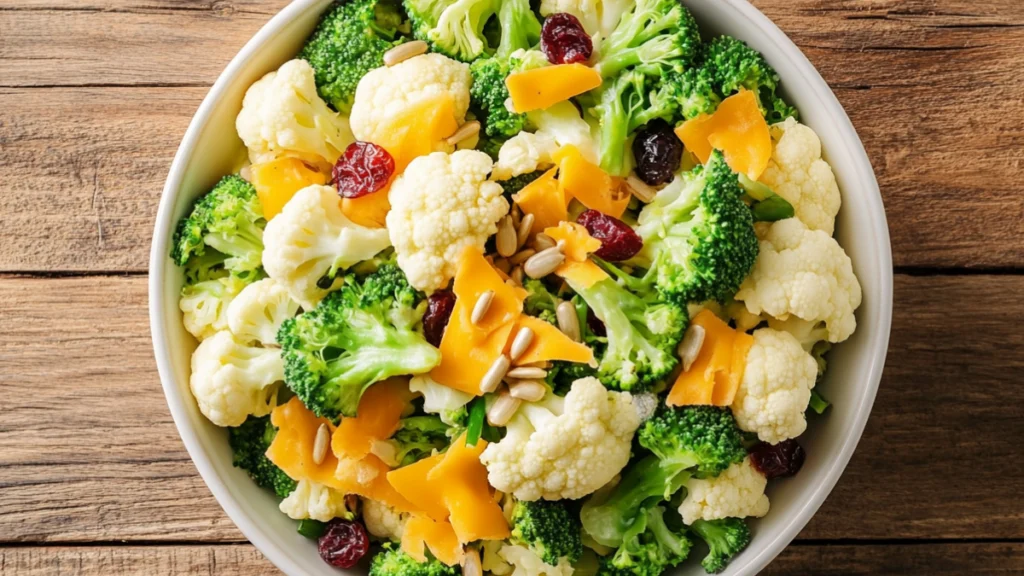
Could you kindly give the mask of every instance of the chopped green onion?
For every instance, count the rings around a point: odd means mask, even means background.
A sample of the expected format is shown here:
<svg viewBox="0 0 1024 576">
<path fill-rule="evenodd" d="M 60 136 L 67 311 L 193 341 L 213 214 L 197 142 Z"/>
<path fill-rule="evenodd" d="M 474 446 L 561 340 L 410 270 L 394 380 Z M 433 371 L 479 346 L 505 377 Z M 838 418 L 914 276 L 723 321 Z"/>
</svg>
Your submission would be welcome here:
<svg viewBox="0 0 1024 576">
<path fill-rule="evenodd" d="M 780 196 L 775 195 L 765 200 L 758 202 L 751 206 L 751 209 L 755 222 L 773 222 L 793 217 L 795 213 L 794 207 L 790 203 Z"/>
<path fill-rule="evenodd" d="M 297 528 L 297 532 L 303 536 L 310 539 L 317 539 L 326 531 L 327 524 L 313 519 L 304 519 L 299 521 Z"/>
<path fill-rule="evenodd" d="M 817 414 L 821 415 L 831 404 L 819 394 L 816 390 L 812 390 L 809 404 L 809 408 Z"/>
<path fill-rule="evenodd" d="M 758 202 L 766 200 L 771 197 L 776 196 L 775 192 L 768 186 L 760 182 L 751 179 L 744 174 L 738 174 L 739 184 L 750 198 Z"/>
<path fill-rule="evenodd" d="M 480 438 L 485 424 L 486 412 L 486 405 L 484 397 L 479 397 L 474 400 L 470 407 L 469 415 L 466 433 L 466 446 L 475 446 Z"/>
</svg>

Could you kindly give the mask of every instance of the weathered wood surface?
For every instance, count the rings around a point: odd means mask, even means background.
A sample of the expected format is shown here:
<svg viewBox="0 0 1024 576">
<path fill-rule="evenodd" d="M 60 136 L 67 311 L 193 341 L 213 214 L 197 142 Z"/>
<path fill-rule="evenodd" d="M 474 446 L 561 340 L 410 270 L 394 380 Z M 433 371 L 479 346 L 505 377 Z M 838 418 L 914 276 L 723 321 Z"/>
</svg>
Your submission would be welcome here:
<svg viewBox="0 0 1024 576">
<path fill-rule="evenodd" d="M 246 2 L 77 0 L 52 10 L 53 0 L 15 0 L 0 7 L 0 176 L 5 189 L 0 201 L 0 271 L 144 271 L 156 207 L 169 162 L 194 110 L 225 64 L 284 0 Z M 1024 205 L 1018 176 L 1024 152 L 1024 54 L 1024 5 L 1013 0 L 886 1 L 760 0 L 755 2 L 799 44 L 834 88 L 859 131 L 878 174 L 891 225 L 895 264 L 899 267 L 1007 269 L 1024 268 Z"/>
</svg>

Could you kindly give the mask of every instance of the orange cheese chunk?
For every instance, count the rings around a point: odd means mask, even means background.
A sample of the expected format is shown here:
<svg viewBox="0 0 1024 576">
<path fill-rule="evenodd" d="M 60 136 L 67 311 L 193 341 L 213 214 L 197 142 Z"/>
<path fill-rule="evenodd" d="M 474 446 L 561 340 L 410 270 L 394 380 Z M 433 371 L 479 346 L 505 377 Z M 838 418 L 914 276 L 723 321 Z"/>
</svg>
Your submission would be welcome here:
<svg viewBox="0 0 1024 576">
<path fill-rule="evenodd" d="M 610 278 L 608 274 L 596 264 L 589 260 L 581 262 L 576 262 L 572 261 L 563 263 L 554 273 L 571 283 L 571 285 L 584 289 L 588 288 L 601 281 Z"/>
<path fill-rule="evenodd" d="M 464 433 L 448 448 L 443 460 L 427 474 L 428 481 L 443 482 L 444 501 L 450 513 L 449 520 L 460 542 L 466 543 L 478 540 L 502 540 L 510 535 L 509 526 L 490 486 L 487 479 L 487 469 L 480 461 L 480 455 L 487 445 L 486 441 L 481 439 L 472 447 L 466 446 Z"/>
<path fill-rule="evenodd" d="M 600 74 L 595 70 L 579 63 L 548 66 L 511 74 L 505 80 L 516 112 L 526 112 L 545 109 L 555 104 L 601 86 L 602 80 Z"/>
<path fill-rule="evenodd" d="M 438 454 L 407 466 L 388 472 L 387 477 L 388 483 L 417 509 L 436 521 L 445 521 L 449 515 L 448 509 L 444 502 L 444 482 L 428 479 L 429 472 L 444 459 L 445 454 Z"/>
<path fill-rule="evenodd" d="M 328 177 L 297 158 L 283 157 L 267 162 L 250 166 L 252 183 L 255 188 L 263 210 L 264 218 L 268 221 L 281 212 L 284 206 L 296 192 L 311 185 L 324 185 Z"/>
<path fill-rule="evenodd" d="M 605 172 L 597 165 L 586 160 L 575 146 L 568 145 L 561 148 L 552 157 L 559 166 L 559 182 L 563 188 L 567 202 L 574 198 L 588 208 L 593 209 L 614 217 L 620 218 L 628 206 L 631 196 L 620 179 L 614 178 Z"/>
<path fill-rule="evenodd" d="M 758 106 L 756 95 L 750 91 L 744 90 L 724 100 L 714 114 L 701 116 L 686 122 L 675 131 L 688 149 L 706 165 L 713 149 L 721 149 L 728 165 L 735 171 L 746 175 L 756 181 L 768 166 L 772 150 L 769 128 Z"/>
<path fill-rule="evenodd" d="M 313 460 L 313 447 L 320 424 L 325 424 L 333 431 L 334 427 L 328 419 L 317 417 L 301 403 L 298 397 L 294 397 L 286 403 L 278 406 L 271 412 L 271 423 L 279 430 L 266 453 L 266 457 L 295 481 L 310 480 L 333 487 L 338 487 L 334 475 L 338 460 L 329 450 L 322 464 L 316 464 Z"/>
<path fill-rule="evenodd" d="M 751 336 L 733 329 L 709 310 L 704 310 L 692 319 L 691 324 L 704 328 L 705 336 L 700 352 L 688 371 L 682 372 L 675 382 L 665 402 L 671 406 L 698 405 L 727 406 L 731 404 L 742 378 L 747 353 L 754 340 Z"/>
<path fill-rule="evenodd" d="M 568 220 L 567 206 L 568 202 L 562 188 L 555 177 L 558 171 L 557 167 L 549 170 L 544 174 L 524 187 L 517 193 L 513 195 L 513 199 L 525 214 L 532 214 L 535 219 L 531 231 L 532 235 L 551 226 L 557 226 L 560 222 Z"/>
<path fill-rule="evenodd" d="M 425 546 L 441 562 L 449 566 L 459 564 L 464 556 L 464 551 L 451 524 L 445 521 L 436 521 L 423 515 L 415 514 L 409 518 L 404 527 L 401 543 L 402 550 L 419 562 L 426 562 Z"/>
<path fill-rule="evenodd" d="M 341 207 L 343 214 L 353 222 L 361 226 L 369 228 L 386 228 L 386 216 L 390 210 L 390 204 L 388 194 L 389 188 L 384 189 L 358 198 L 341 198 Z"/>
<path fill-rule="evenodd" d="M 508 286 L 476 247 L 467 247 L 462 254 L 454 285 L 456 303 L 442 339 L 440 349 L 442 361 L 431 373 L 431 377 L 441 384 L 475 395 L 480 395 L 479 382 L 495 360 L 501 354 L 516 319 L 522 313 L 524 296 L 523 291 Z M 494 292 L 492 303 L 482 320 L 475 324 L 471 321 L 472 311 L 481 294 L 489 290 Z"/>
<path fill-rule="evenodd" d="M 412 504 L 402 496 L 388 483 L 387 476 L 391 468 L 376 455 L 370 454 L 360 459 L 341 458 L 338 462 L 338 466 L 335 472 L 335 482 L 332 486 L 347 494 L 355 494 L 384 503 L 391 507 L 403 512 L 411 512 L 417 510 Z"/>
<path fill-rule="evenodd" d="M 544 361 L 559 360 L 580 363 L 589 363 L 594 360 L 593 351 L 587 346 L 571 339 L 553 325 L 538 318 L 522 314 L 516 325 L 516 331 L 524 327 L 530 328 L 534 333 L 533 341 L 524 353 L 516 361 L 521 364 Z M 509 340 L 509 346 L 514 337 L 514 333 Z"/>
<path fill-rule="evenodd" d="M 356 417 L 344 417 L 332 436 L 332 451 L 340 457 L 359 459 L 369 454 L 374 442 L 390 438 L 398 427 L 402 415 L 409 405 L 413 397 L 406 378 L 396 377 L 372 385 L 359 400 Z"/>
<path fill-rule="evenodd" d="M 594 263 L 588 259 L 588 255 L 601 248 L 601 241 L 593 238 L 584 226 L 574 223 L 564 222 L 555 227 L 547 228 L 543 231 L 557 241 L 565 241 L 566 262 L 554 271 L 559 276 L 582 288 L 588 288 L 594 284 L 609 277 L 607 273 Z"/>
</svg>

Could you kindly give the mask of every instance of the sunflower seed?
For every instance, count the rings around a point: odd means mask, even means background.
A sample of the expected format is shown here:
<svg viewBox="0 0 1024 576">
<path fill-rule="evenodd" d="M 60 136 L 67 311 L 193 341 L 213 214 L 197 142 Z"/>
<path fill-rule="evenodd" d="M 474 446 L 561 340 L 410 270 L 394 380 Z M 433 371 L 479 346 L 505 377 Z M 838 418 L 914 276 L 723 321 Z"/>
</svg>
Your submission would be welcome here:
<svg viewBox="0 0 1024 576">
<path fill-rule="evenodd" d="M 520 248 L 526 244 L 535 221 L 535 216 L 531 213 L 530 213 L 523 216 L 517 227 L 517 246 Z"/>
<path fill-rule="evenodd" d="M 521 221 L 522 213 L 517 204 L 512 204 L 509 213 L 512 219 L 513 226 L 518 230 Z"/>
<path fill-rule="evenodd" d="M 521 368 L 539 368 L 544 370 L 548 370 L 553 366 L 552 362 L 546 360 L 534 362 L 520 364 L 516 367 Z"/>
<path fill-rule="evenodd" d="M 684 372 L 689 370 L 699 354 L 701 350 L 705 337 L 705 331 L 703 327 L 698 325 L 691 325 L 687 330 L 677 349 L 677 353 L 681 360 L 682 367 Z"/>
<path fill-rule="evenodd" d="M 638 178 L 636 175 L 631 173 L 626 182 L 632 193 L 637 199 L 646 204 L 652 202 L 657 193 L 657 190 L 651 187 Z"/>
<path fill-rule="evenodd" d="M 390 67 L 398 64 L 404 61 L 427 52 L 429 47 L 426 42 L 418 40 L 404 43 L 389 50 L 383 56 L 383 61 L 386 67 Z"/>
<path fill-rule="evenodd" d="M 495 268 L 503 273 L 507 276 L 511 269 L 511 266 L 508 260 L 504 258 L 496 258 L 493 264 Z"/>
<path fill-rule="evenodd" d="M 513 361 L 519 358 L 527 349 L 534 340 L 534 334 L 533 330 L 527 327 L 522 327 L 516 334 L 511 345 L 509 355 Z"/>
<path fill-rule="evenodd" d="M 509 258 L 509 263 L 514 266 L 520 265 L 535 254 L 536 254 L 536 251 L 532 249 L 526 249 L 518 252 Z"/>
<path fill-rule="evenodd" d="M 513 255 L 517 249 L 517 238 L 515 229 L 512 223 L 511 217 L 506 215 L 499 222 L 496 237 L 496 248 L 498 253 L 502 256 L 507 258 Z"/>
<path fill-rule="evenodd" d="M 446 139 L 446 143 L 451 146 L 454 146 L 463 141 L 474 136 L 480 132 L 481 126 L 480 122 L 475 120 L 463 124 L 456 132 Z"/>
<path fill-rule="evenodd" d="M 530 257 L 523 265 L 523 269 L 527 276 L 536 279 L 541 278 L 555 271 L 564 261 L 565 257 L 561 249 L 556 244 L 556 246 L 537 253 Z"/>
<path fill-rule="evenodd" d="M 544 380 L 547 376 L 547 371 L 539 367 L 527 366 L 519 366 L 512 369 L 505 376 L 509 378 L 524 380 Z"/>
<path fill-rule="evenodd" d="M 556 246 L 555 240 L 550 236 L 545 233 L 541 232 L 534 236 L 533 246 L 538 252 Z"/>
<path fill-rule="evenodd" d="M 322 464 L 326 456 L 330 441 L 330 433 L 328 425 L 326 423 L 322 423 L 318 429 L 315 437 L 312 456 L 315 464 L 318 465 Z"/>
<path fill-rule="evenodd" d="M 510 273 L 510 278 L 514 283 L 515 287 L 521 287 L 523 283 L 524 279 L 524 270 L 522 266 L 516 266 Z"/>
<path fill-rule="evenodd" d="M 482 392 L 489 393 L 497 389 L 508 370 L 511 364 L 509 357 L 503 354 L 496 359 L 481 380 L 479 387 Z"/>
<path fill-rule="evenodd" d="M 542 382 L 534 380 L 519 380 L 509 384 L 509 394 L 514 398 L 528 402 L 535 402 L 540 400 L 547 394 L 547 388 Z"/>
<path fill-rule="evenodd" d="M 494 290 L 487 290 L 478 297 L 471 314 L 471 323 L 475 325 L 480 323 L 488 311 L 493 301 L 495 294 Z"/>
<path fill-rule="evenodd" d="M 556 307 L 556 316 L 560 330 L 568 337 L 577 342 L 581 341 L 581 329 L 577 312 L 574 305 L 568 301 L 563 301 Z"/>
<path fill-rule="evenodd" d="M 521 400 L 511 396 L 508 391 L 503 391 L 498 397 L 487 412 L 487 419 L 489 424 L 493 426 L 502 427 L 507 424 L 521 404 Z"/>
<path fill-rule="evenodd" d="M 462 564 L 462 576 L 482 576 L 483 572 L 481 563 L 480 554 L 477 548 L 473 547 L 469 547 L 465 549 L 465 555 Z"/>
</svg>

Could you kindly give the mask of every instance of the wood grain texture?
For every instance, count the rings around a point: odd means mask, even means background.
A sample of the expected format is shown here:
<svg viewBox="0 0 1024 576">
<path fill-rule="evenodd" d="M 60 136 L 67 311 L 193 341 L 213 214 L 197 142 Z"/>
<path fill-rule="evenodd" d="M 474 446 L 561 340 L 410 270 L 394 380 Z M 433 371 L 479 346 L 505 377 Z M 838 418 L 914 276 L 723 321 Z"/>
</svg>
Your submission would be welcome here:
<svg viewBox="0 0 1024 576">
<path fill-rule="evenodd" d="M 76 0 L 57 10 L 45 10 L 49 0 L 20 0 L 0 10 L 0 87 L 0 110 L 0 180 L 5 187 L 0 203 L 0 271 L 144 271 L 158 197 L 174 151 L 207 87 L 243 43 L 285 1 L 221 2 L 153 0 L 140 5 L 126 0 Z M 1024 51 L 1024 5 L 1010 0 L 886 1 L 760 0 L 755 3 L 793 37 L 834 88 L 861 135 L 877 173 L 888 212 L 896 267 L 1024 269 L 1024 203 L 1018 174 L 1024 154 Z M 124 53 L 132 53 L 132 62 L 121 62 Z"/>
<path fill-rule="evenodd" d="M 0 516 L 0 542 L 57 542 L 185 540 L 232 541 L 243 539 L 210 496 L 184 452 L 166 408 L 153 364 L 147 323 L 145 278 L 101 277 L 65 279 L 1 278 L 0 288 L 0 384 Z M 1024 492 L 1024 462 L 1020 459 L 1019 438 L 1024 437 L 1024 412 L 1018 400 L 1024 335 L 1018 328 L 1024 321 L 1024 303 L 1010 295 L 1024 293 L 1024 277 L 1009 276 L 898 277 L 890 359 L 870 422 L 854 458 L 835 491 L 800 537 L 816 539 L 975 538 L 1024 538 L 1024 501 L 1006 496 Z"/>
<path fill-rule="evenodd" d="M 935 543 L 891 545 L 865 543 L 861 545 L 795 545 L 788 548 L 762 572 L 761 576 L 787 576 L 795 574 L 842 576 L 867 575 L 882 576 L 928 575 L 933 576 L 962 576 L 1017 575 L 1024 574 L 1024 543 Z"/>
</svg>

